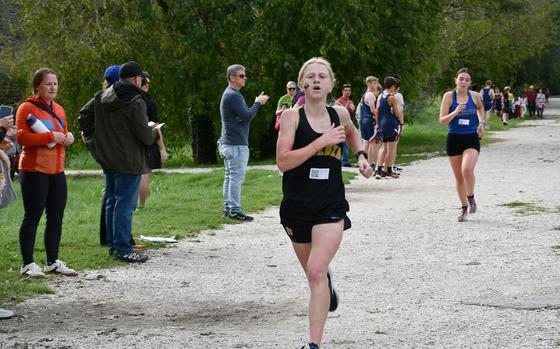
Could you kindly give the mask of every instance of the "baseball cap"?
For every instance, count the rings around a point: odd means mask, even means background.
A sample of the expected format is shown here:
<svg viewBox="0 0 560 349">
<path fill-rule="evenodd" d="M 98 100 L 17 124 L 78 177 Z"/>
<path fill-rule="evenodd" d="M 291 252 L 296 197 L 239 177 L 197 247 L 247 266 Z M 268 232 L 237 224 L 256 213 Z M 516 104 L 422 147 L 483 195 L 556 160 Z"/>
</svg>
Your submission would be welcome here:
<svg viewBox="0 0 560 349">
<path fill-rule="evenodd" d="M 120 66 L 118 65 L 112 65 L 107 68 L 104 73 L 104 78 L 111 84 L 113 84 L 120 79 L 119 76 L 119 72 Z"/>
<path fill-rule="evenodd" d="M 119 75 L 120 79 L 126 78 L 130 78 L 134 77 L 139 76 L 145 77 L 144 71 L 138 63 L 134 61 L 129 61 L 120 66 Z"/>
</svg>

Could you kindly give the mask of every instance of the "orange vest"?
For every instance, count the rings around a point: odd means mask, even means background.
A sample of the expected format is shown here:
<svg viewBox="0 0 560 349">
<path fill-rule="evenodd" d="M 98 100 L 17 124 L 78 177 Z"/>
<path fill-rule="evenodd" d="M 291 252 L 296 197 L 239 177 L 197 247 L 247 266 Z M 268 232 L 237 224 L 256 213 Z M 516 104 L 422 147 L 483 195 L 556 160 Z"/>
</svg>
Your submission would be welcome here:
<svg viewBox="0 0 560 349">
<path fill-rule="evenodd" d="M 48 174 L 56 174 L 64 171 L 65 151 L 65 146 L 58 144 L 52 148 L 48 148 L 47 144 L 52 143 L 54 139 L 52 131 L 62 132 L 66 134 L 68 130 L 66 116 L 64 109 L 58 104 L 52 101 L 52 110 L 60 119 L 63 123 L 63 126 L 52 116 L 47 112 L 28 102 L 24 102 L 18 109 L 16 115 L 16 127 L 24 131 L 17 137 L 17 141 L 22 147 L 22 151 L 19 161 L 19 169 L 25 171 L 38 172 Z M 33 115 L 43 123 L 50 131 L 42 133 L 37 133 L 33 132 L 27 123 L 27 118 L 29 114 Z M 48 103 L 41 98 L 31 97 L 29 99 L 43 104 L 48 108 Z"/>
</svg>

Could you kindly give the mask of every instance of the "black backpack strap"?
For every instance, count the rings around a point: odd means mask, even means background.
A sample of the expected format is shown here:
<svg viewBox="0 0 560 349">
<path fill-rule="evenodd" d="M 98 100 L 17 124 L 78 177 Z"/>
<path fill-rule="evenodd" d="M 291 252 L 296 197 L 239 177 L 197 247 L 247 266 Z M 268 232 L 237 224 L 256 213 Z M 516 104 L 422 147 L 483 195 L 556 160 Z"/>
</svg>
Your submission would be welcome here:
<svg viewBox="0 0 560 349">
<path fill-rule="evenodd" d="M 41 103 L 34 101 L 30 100 L 26 100 L 26 102 L 28 102 L 47 112 L 58 121 L 61 127 L 64 128 L 64 124 L 62 120 L 51 110 L 45 106 Z"/>
</svg>

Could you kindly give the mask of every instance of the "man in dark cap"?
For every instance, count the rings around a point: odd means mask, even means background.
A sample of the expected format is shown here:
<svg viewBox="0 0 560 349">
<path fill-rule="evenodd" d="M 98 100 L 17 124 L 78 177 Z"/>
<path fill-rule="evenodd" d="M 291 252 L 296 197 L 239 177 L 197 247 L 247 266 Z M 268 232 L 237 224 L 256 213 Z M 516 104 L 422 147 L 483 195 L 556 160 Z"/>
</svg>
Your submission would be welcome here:
<svg viewBox="0 0 560 349">
<path fill-rule="evenodd" d="M 107 243 L 110 255 L 114 254 L 117 259 L 129 262 L 144 262 L 149 258 L 133 251 L 130 244 L 132 225 L 132 216 L 137 204 L 140 180 L 142 174 L 148 171 L 146 160 L 145 146 L 154 144 L 160 137 L 159 131 L 148 125 L 146 103 L 142 95 L 141 84 L 144 73 L 138 62 L 130 61 L 119 67 L 119 80 L 110 87 L 97 92 L 92 100 L 85 105 L 80 112 L 79 120 L 86 144 L 95 160 L 101 165 L 105 174 L 107 199 L 106 206 Z"/>
</svg>

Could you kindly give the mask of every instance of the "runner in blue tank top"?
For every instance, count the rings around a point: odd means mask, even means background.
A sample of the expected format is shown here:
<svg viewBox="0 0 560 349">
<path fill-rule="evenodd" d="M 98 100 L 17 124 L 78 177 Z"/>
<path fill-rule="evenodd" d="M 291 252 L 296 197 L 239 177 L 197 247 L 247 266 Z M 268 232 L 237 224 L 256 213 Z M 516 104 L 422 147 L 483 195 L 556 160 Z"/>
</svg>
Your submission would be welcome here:
<svg viewBox="0 0 560 349">
<path fill-rule="evenodd" d="M 491 86 L 492 86 L 492 82 L 491 80 L 487 80 L 484 87 L 483 88 L 480 92 L 482 96 L 482 98 L 484 106 L 484 113 L 485 129 L 489 129 L 491 125 L 489 125 L 492 108 L 493 101 L 495 97 L 494 91 L 493 90 Z"/>
<path fill-rule="evenodd" d="M 477 208 L 474 193 L 475 178 L 474 171 L 480 150 L 480 139 L 484 133 L 484 107 L 479 94 L 468 90 L 472 82 L 470 69 L 462 68 L 457 73 L 455 81 L 456 89 L 445 93 L 441 103 L 439 121 L 441 125 L 448 125 L 448 134 L 446 144 L 447 155 L 455 177 L 457 191 L 461 204 L 461 212 L 458 218 L 459 223 L 466 220 L 468 207 L 470 213 L 475 213 Z"/>
<path fill-rule="evenodd" d="M 349 228 L 349 220 L 346 216 L 348 204 L 345 198 L 341 172 L 341 143 L 346 141 L 349 147 L 357 154 L 360 173 L 366 178 L 372 176 L 372 170 L 368 163 L 366 153 L 361 147 L 360 136 L 350 118 L 348 111 L 343 106 L 327 107 L 326 103 L 328 94 L 332 91 L 335 79 L 329 62 L 321 58 L 312 58 L 305 63 L 300 70 L 297 84 L 305 90 L 306 102 L 302 109 L 287 109 L 282 117 L 277 145 L 277 166 L 283 173 L 283 197 L 280 213 L 282 225 L 290 239 L 298 259 L 306 274 L 311 293 L 309 305 L 309 327 L 310 341 L 303 348 L 318 349 L 320 344 L 328 312 L 336 309 L 338 299 L 332 286 L 331 277 L 328 268 L 339 247 L 345 229 Z"/>
<path fill-rule="evenodd" d="M 399 175 L 392 170 L 395 161 L 397 145 L 398 140 L 404 120 L 403 114 L 398 100 L 394 95 L 398 90 L 400 86 L 400 79 L 394 76 L 387 76 L 384 80 L 384 85 L 385 89 L 378 99 L 378 134 L 381 139 L 383 144 L 381 149 L 379 150 L 377 160 L 378 168 L 376 172 L 376 178 L 385 176 L 387 178 L 399 178 Z"/>
</svg>

